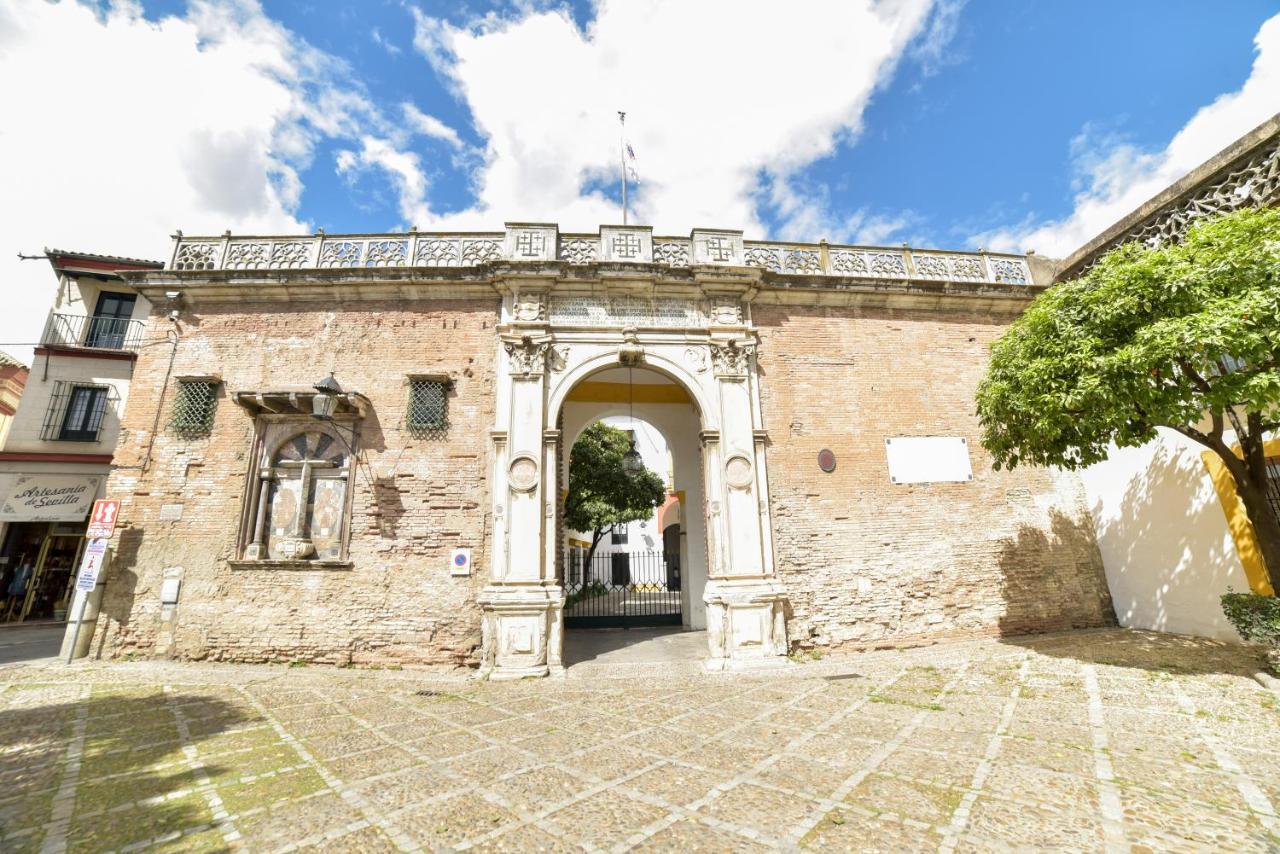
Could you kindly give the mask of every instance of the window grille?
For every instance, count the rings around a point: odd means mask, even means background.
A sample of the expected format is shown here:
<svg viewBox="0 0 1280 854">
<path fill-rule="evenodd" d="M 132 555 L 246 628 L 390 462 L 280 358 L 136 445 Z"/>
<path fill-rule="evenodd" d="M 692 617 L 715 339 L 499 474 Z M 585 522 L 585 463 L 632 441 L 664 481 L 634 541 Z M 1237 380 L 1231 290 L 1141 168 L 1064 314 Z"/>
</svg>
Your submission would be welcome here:
<svg viewBox="0 0 1280 854">
<path fill-rule="evenodd" d="M 1268 502 L 1274 515 L 1280 521 L 1280 457 L 1273 457 L 1265 458 L 1266 472 L 1266 491 Z"/>
<path fill-rule="evenodd" d="M 58 381 L 54 386 L 41 431 L 41 439 L 49 441 L 99 442 L 102 427 L 108 407 L 115 404 L 116 396 L 114 387 L 101 384 L 86 384 Z"/>
<path fill-rule="evenodd" d="M 409 396 L 406 423 L 409 434 L 421 438 L 436 438 L 443 436 L 448 426 L 447 393 L 451 385 L 448 380 L 439 378 L 411 377 L 409 383 Z"/>
<path fill-rule="evenodd" d="M 211 432 L 216 408 L 218 381 L 213 379 L 179 379 L 170 422 L 171 429 L 178 435 L 190 438 L 206 436 Z"/>
</svg>

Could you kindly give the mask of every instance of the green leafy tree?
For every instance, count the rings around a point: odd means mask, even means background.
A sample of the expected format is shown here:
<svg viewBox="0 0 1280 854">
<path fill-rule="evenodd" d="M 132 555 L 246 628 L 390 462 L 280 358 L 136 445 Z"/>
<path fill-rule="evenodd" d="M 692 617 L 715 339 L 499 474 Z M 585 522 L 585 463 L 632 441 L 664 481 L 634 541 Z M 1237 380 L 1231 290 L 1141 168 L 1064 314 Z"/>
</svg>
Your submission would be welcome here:
<svg viewBox="0 0 1280 854">
<path fill-rule="evenodd" d="M 664 501 L 666 492 L 662 479 L 646 467 L 634 476 L 628 476 L 623 467 L 623 455 L 631 448 L 627 432 L 597 421 L 588 427 L 575 442 L 570 454 L 568 494 L 566 498 L 564 520 L 569 528 L 593 534 L 585 562 L 588 567 L 601 538 L 616 526 L 650 518 L 656 507 Z"/>
<path fill-rule="evenodd" d="M 994 456 L 996 469 L 1026 463 L 1077 469 L 1106 459 L 1110 444 L 1133 448 L 1155 439 L 1157 426 L 1174 430 L 1216 452 L 1230 473 L 1254 528 L 1273 588 L 1280 592 L 1280 524 L 1267 503 L 1264 439 L 1280 426 L 1280 209 L 1248 209 L 1196 224 L 1181 243 L 1155 248 L 1129 243 L 1111 251 L 1081 278 L 1055 286 L 1040 296 L 994 345 L 988 372 L 976 394 L 984 445 Z M 1238 453 L 1226 431 L 1234 431 Z"/>
</svg>

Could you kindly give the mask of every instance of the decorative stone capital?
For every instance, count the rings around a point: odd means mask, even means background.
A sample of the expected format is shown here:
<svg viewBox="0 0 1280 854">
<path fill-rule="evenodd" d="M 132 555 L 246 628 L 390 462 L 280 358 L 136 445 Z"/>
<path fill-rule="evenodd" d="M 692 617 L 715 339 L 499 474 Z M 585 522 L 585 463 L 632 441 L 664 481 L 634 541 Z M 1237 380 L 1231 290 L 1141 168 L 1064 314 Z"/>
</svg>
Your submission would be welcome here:
<svg viewBox="0 0 1280 854">
<path fill-rule="evenodd" d="M 512 376 L 529 378 L 542 376 L 546 368 L 549 354 L 552 348 L 551 338 L 545 336 L 537 337 L 527 335 L 516 339 L 505 339 L 503 345 L 508 357 L 509 368 Z"/>
<path fill-rule="evenodd" d="M 755 355 L 756 345 L 752 340 L 731 340 L 724 342 L 711 342 L 711 356 L 714 372 L 717 377 L 745 377 L 749 371 L 751 358 Z"/>
</svg>

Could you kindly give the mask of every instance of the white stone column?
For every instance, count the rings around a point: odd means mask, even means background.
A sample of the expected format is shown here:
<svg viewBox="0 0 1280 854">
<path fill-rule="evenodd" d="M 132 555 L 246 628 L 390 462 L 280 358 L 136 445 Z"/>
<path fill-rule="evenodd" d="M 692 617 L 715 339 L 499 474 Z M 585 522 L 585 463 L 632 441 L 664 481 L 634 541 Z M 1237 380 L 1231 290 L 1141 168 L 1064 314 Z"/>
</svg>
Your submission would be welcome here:
<svg viewBox="0 0 1280 854">
<path fill-rule="evenodd" d="M 770 532 L 764 530 L 769 523 L 763 432 L 758 426 L 754 382 L 755 338 L 748 334 L 711 339 L 711 350 L 720 432 L 711 442 L 704 436 L 707 463 L 708 535 L 715 556 L 705 596 L 708 614 L 709 670 L 735 669 L 785 663 L 787 648 L 785 621 L 786 595 L 773 572 Z"/>
<path fill-rule="evenodd" d="M 494 437 L 494 555 L 489 582 L 478 598 L 483 614 L 483 673 L 495 679 L 541 676 L 561 667 L 560 614 L 563 604 L 563 593 L 554 576 L 554 516 L 556 479 L 555 435 L 544 430 L 547 362 L 552 347 L 546 324 L 546 288 L 514 286 L 503 300 L 503 321 L 499 327 L 498 416 Z"/>
</svg>

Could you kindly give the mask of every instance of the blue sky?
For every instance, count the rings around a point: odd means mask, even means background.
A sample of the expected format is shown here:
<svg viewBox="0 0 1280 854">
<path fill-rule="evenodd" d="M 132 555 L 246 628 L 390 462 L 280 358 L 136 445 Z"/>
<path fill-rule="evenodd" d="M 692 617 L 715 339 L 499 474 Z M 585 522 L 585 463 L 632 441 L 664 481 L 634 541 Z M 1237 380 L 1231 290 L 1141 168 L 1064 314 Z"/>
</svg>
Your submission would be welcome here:
<svg viewBox="0 0 1280 854">
<path fill-rule="evenodd" d="M 0 79 L 31 81 L 23 87 L 0 87 L 0 106 L 12 118 L 0 134 L 0 173 L 10 201 L 0 223 L 6 241 L 0 269 L 24 294 L 18 312 L 0 320 L 0 340 L 21 339 L 17 325 L 37 326 L 52 297 L 46 273 L 7 260 L 45 245 L 164 258 L 169 232 L 269 232 L 499 228 L 505 220 L 547 220 L 578 231 L 618 220 L 616 109 L 626 109 L 639 177 L 632 217 L 678 235 L 695 226 L 740 227 L 753 237 L 991 248 L 1063 255 L 1280 108 L 1280 15 L 1274 0 L 1156 0 L 1037 2 L 1018 0 L 818 0 L 781 4 L 755 0 L 646 0 L 558 3 L 254 0 L 103 2 L 0 0 Z M 73 55 L 110 58 L 86 65 L 58 60 Z"/>
<path fill-rule="evenodd" d="M 1102 145 L 1122 140 L 1144 150 L 1160 150 L 1197 109 L 1246 81 L 1253 63 L 1253 39 L 1262 23 L 1277 12 L 1274 2 L 1237 0 L 1213 8 L 1192 0 L 1074 0 L 1070 3 L 976 0 L 960 7 L 953 34 L 941 57 L 924 57 L 910 51 L 863 112 L 863 130 L 797 174 L 796 181 L 828 195 L 831 215 L 876 217 L 905 223 L 886 238 L 948 246 L 971 244 L 970 235 L 1032 219 L 1052 220 L 1070 214 L 1077 176 L 1070 144 L 1081 133 L 1092 133 Z M 466 106 L 413 47 L 413 16 L 406 4 L 388 0 L 346 5 L 289 0 L 263 3 L 264 11 L 315 46 L 348 62 L 376 100 L 390 106 L 408 100 L 450 126 L 471 146 L 484 145 Z M 385 175 L 369 174 L 354 182 L 336 174 L 333 159 L 343 143 L 329 140 L 302 177 L 305 185 L 299 216 L 333 232 L 401 228 L 395 188 Z M 425 138 L 414 144 L 432 180 L 432 208 L 444 212 L 462 210 L 476 202 L 467 172 L 451 165 L 449 145 Z M 503 3 L 415 3 L 424 13 L 460 24 L 507 7 Z M 764 199 L 759 211 L 764 226 L 776 236 L 786 222 Z M 595 14 L 591 3 L 566 4 L 579 28 L 588 29 Z M 144 3 L 149 18 L 182 13 L 186 2 Z M 662 115 L 638 115 L 632 110 L 631 122 L 662 123 Z M 610 181 L 604 185 L 613 198 L 619 193 Z M 839 86 L 837 79 L 814 85 Z"/>
</svg>

